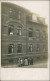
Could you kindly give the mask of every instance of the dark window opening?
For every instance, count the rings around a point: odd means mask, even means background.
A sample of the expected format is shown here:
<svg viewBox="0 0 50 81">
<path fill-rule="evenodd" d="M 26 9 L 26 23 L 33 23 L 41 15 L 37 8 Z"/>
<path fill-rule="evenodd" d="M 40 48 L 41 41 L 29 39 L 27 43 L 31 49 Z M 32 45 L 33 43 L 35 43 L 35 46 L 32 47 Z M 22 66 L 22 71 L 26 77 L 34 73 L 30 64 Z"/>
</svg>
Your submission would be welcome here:
<svg viewBox="0 0 50 81">
<path fill-rule="evenodd" d="M 29 52 L 32 52 L 33 51 L 33 47 L 31 43 L 29 46 Z"/>
<path fill-rule="evenodd" d="M 17 53 L 22 53 L 22 44 L 18 44 L 17 51 Z"/>
<path fill-rule="evenodd" d="M 20 36 L 21 36 L 21 28 L 19 28 L 21 27 L 17 28 L 17 35 Z"/>
<path fill-rule="evenodd" d="M 37 28 L 36 32 L 36 36 L 39 37 L 40 37 L 40 32 Z"/>
<path fill-rule="evenodd" d="M 40 49 L 38 43 L 37 46 L 36 50 L 38 53 Z"/>
<path fill-rule="evenodd" d="M 10 34 L 8 35 L 13 35 L 13 27 L 10 26 L 9 29 L 8 33 Z"/>
<path fill-rule="evenodd" d="M 13 50 L 14 46 L 15 45 L 11 44 L 9 46 L 9 53 L 13 53 Z"/>
<path fill-rule="evenodd" d="M 33 33 L 32 28 L 29 28 L 29 37 L 32 37 Z"/>
</svg>

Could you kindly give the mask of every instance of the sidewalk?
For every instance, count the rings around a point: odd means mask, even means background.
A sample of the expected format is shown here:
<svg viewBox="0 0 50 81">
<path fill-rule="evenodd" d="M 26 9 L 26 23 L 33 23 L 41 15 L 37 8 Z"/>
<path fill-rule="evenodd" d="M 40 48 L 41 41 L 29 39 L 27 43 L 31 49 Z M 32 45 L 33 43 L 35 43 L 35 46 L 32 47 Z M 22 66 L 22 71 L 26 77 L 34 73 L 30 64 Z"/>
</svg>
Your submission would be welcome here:
<svg viewBox="0 0 50 81">
<path fill-rule="evenodd" d="M 48 65 L 47 61 L 41 61 L 37 62 L 32 65 L 25 66 L 19 67 L 18 64 L 8 65 L 1 67 L 4 68 L 47 68 L 48 67 L 47 63 Z"/>
</svg>

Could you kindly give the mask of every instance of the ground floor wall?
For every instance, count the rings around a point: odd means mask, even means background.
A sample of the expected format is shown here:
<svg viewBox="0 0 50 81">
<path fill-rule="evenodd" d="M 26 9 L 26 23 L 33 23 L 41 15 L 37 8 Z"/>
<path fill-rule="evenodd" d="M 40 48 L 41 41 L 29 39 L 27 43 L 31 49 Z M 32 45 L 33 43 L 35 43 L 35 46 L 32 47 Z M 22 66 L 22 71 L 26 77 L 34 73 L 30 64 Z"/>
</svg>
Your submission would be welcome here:
<svg viewBox="0 0 50 81">
<path fill-rule="evenodd" d="M 25 59 L 25 58 L 29 59 L 27 58 L 32 58 L 34 63 L 39 62 L 37 61 L 42 61 L 48 59 L 48 53 L 46 51 L 45 53 L 39 54 L 36 53 L 35 55 L 33 54 L 26 55 L 28 54 L 26 54 L 22 55 L 24 54 L 20 55 L 22 54 L 18 55 L 13 55 L 15 56 L 11 55 L 5 56 L 6 57 L 1 59 L 1 64 L 2 66 L 5 65 L 18 64 L 19 57 L 20 58 Z"/>
<path fill-rule="evenodd" d="M 44 60 L 48 58 L 48 46 L 46 44 L 48 43 L 43 43 L 45 42 L 41 43 L 43 42 L 39 43 L 35 41 L 35 42 L 29 42 L 29 40 L 27 44 L 26 45 L 26 41 L 21 41 L 15 42 L 17 41 L 13 42 L 15 41 L 11 42 L 6 41 L 8 42 L 4 41 L 2 41 L 1 50 L 1 65 L 5 65 L 8 64 L 6 65 L 13 64 L 17 64 L 18 62 L 19 57 L 20 58 L 24 59 L 25 58 L 33 58 L 34 62 L 41 61 L 39 60 Z M 13 53 L 9 53 L 8 49 L 9 51 L 9 44 L 13 44 L 14 46 L 14 52 Z M 17 48 L 18 50 L 17 46 L 18 44 L 22 44 L 22 52 L 21 53 L 17 53 Z M 29 52 L 29 44 L 31 43 L 33 46 L 33 51 L 31 52 Z M 40 47 L 39 51 L 35 50 L 37 49 L 36 45 L 37 46 L 38 43 L 39 45 L 39 49 Z M 45 44 L 45 48 L 46 47 L 44 51 L 43 45 Z"/>
</svg>

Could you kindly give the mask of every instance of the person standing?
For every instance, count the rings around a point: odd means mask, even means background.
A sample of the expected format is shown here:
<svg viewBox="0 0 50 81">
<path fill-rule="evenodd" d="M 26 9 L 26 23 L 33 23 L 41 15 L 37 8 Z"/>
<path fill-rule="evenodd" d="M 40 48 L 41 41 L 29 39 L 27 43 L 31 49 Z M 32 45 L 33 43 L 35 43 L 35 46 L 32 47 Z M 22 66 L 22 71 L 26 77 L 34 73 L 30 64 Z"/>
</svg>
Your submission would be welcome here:
<svg viewBox="0 0 50 81">
<path fill-rule="evenodd" d="M 30 66 L 32 61 L 30 57 L 30 59 Z"/>
<path fill-rule="evenodd" d="M 28 60 L 26 58 L 25 60 L 25 66 L 29 65 L 28 64 Z"/>
<path fill-rule="evenodd" d="M 28 58 L 28 65 L 30 65 L 30 58 Z"/>
<path fill-rule="evenodd" d="M 31 65 L 33 65 L 33 58 L 31 58 Z"/>
<path fill-rule="evenodd" d="M 20 57 L 18 62 L 19 64 L 19 68 L 21 65 L 20 59 L 21 61 Z"/>
<path fill-rule="evenodd" d="M 23 65 L 23 60 L 21 58 L 20 62 L 21 60 L 21 68 Z"/>
</svg>

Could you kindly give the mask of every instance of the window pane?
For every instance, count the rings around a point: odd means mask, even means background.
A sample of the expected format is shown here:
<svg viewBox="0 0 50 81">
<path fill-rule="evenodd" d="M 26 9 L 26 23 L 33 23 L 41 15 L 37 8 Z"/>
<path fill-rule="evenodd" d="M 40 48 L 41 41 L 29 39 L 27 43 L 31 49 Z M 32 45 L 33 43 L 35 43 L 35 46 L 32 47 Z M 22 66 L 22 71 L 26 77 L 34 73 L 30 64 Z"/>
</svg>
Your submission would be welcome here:
<svg viewBox="0 0 50 81">
<path fill-rule="evenodd" d="M 19 30 L 19 35 L 21 35 L 21 30 Z"/>
<path fill-rule="evenodd" d="M 43 38 L 46 38 L 47 36 L 46 32 L 44 30 L 43 32 Z"/>
<path fill-rule="evenodd" d="M 33 32 L 31 28 L 29 28 L 29 37 L 32 37 Z"/>
<path fill-rule="evenodd" d="M 8 31 L 9 35 L 13 35 L 13 27 L 9 27 L 9 33 Z"/>
<path fill-rule="evenodd" d="M 33 51 L 33 47 L 31 43 L 29 46 L 29 52 L 32 52 Z"/>
<path fill-rule="evenodd" d="M 40 48 L 39 49 L 39 44 L 37 44 L 36 52 L 37 51 L 38 52 Z"/>
<path fill-rule="evenodd" d="M 9 47 L 9 53 L 13 53 L 13 48 L 14 48 L 13 44 L 10 44 Z"/>
<path fill-rule="evenodd" d="M 19 35 L 19 30 L 17 28 L 17 35 Z"/>
<path fill-rule="evenodd" d="M 21 19 L 21 11 L 19 11 L 18 14 L 18 19 Z"/>
<path fill-rule="evenodd" d="M 43 46 L 43 52 L 47 51 L 46 50 L 46 46 L 44 44 Z"/>
<path fill-rule="evenodd" d="M 20 27 L 18 28 L 17 29 L 17 35 L 21 35 L 21 27 Z"/>
<path fill-rule="evenodd" d="M 17 51 L 19 53 L 23 52 L 22 51 L 22 44 L 18 44 Z"/>
<path fill-rule="evenodd" d="M 36 36 L 39 37 L 40 37 L 40 31 L 38 30 L 36 30 Z"/>
</svg>

